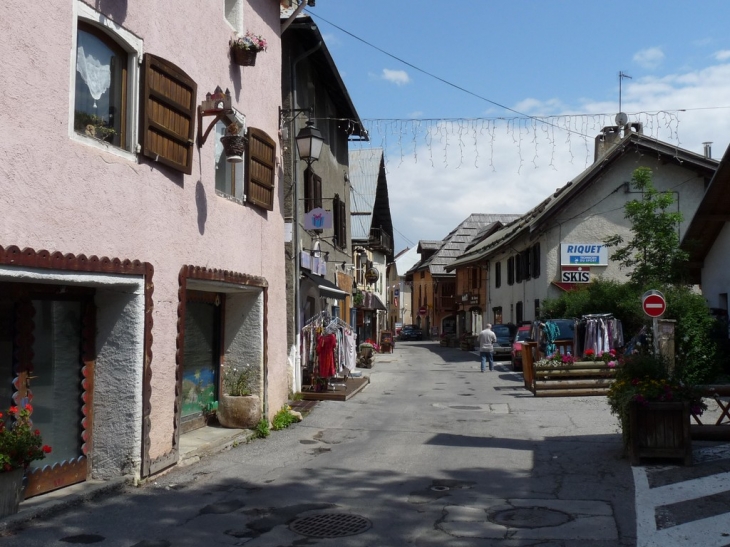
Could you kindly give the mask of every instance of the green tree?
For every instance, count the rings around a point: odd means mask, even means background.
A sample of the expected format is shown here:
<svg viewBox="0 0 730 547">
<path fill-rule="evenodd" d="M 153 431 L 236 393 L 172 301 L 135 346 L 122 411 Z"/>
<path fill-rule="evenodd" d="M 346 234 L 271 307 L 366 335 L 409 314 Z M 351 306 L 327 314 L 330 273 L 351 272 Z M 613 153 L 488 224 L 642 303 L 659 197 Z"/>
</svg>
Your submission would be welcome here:
<svg viewBox="0 0 730 547">
<path fill-rule="evenodd" d="M 660 285 L 681 283 L 683 279 L 683 271 L 689 255 L 679 245 L 678 227 L 683 218 L 681 212 L 668 210 L 675 202 L 672 192 L 660 192 L 653 186 L 651 171 L 648 167 L 640 167 L 634 171 L 631 182 L 636 189 L 642 192 L 642 197 L 628 202 L 624 205 L 625 216 L 631 223 L 632 238 L 625 244 L 622 236 L 616 235 L 604 241 L 608 247 L 620 247 L 609 258 L 620 263 L 622 267 L 633 268 L 629 278 L 634 284 L 649 285 L 653 284 Z"/>
</svg>

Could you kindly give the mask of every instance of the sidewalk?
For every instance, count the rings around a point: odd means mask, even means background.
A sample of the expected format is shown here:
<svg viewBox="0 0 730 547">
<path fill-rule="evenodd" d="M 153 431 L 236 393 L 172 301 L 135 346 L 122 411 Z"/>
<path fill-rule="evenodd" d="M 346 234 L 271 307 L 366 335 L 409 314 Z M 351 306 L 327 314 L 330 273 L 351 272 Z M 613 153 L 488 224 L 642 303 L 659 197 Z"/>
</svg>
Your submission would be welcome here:
<svg viewBox="0 0 730 547">
<path fill-rule="evenodd" d="M 90 480 L 34 497 L 21 503 L 19 513 L 0 519 L 0 538 L 3 532 L 17 527 L 32 520 L 58 513 L 65 509 L 102 496 L 121 493 L 126 487 L 135 485 L 134 476 L 116 478 L 108 481 Z M 204 427 L 181 436 L 179 461 L 176 467 L 183 467 L 194 464 L 208 456 L 225 451 L 240 444 L 246 443 L 255 438 L 255 432 L 251 430 L 229 429 L 221 427 Z M 160 476 L 158 473 L 151 481 Z"/>
</svg>

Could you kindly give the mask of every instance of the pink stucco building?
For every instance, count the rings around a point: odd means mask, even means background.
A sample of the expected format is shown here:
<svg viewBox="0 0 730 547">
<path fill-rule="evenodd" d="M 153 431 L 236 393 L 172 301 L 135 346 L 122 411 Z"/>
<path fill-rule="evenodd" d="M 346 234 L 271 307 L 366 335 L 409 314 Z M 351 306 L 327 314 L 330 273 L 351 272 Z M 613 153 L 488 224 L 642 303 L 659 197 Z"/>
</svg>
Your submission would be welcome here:
<svg viewBox="0 0 730 547">
<path fill-rule="evenodd" d="M 192 428 L 205 426 L 218 398 L 221 367 L 249 368 L 263 414 L 270 417 L 286 402 L 288 393 L 282 199 L 278 108 L 281 102 L 280 3 L 276 0 L 221 0 L 210 2 L 99 0 L 65 0 L 54 2 L 5 2 L 0 5 L 0 302 L 0 407 L 32 401 L 34 422 L 54 451 L 29 472 L 29 496 L 94 477 L 149 476 L 178 462 L 180 436 Z M 234 31 L 251 31 L 267 40 L 267 50 L 258 54 L 254 67 L 234 65 L 229 53 L 229 39 Z M 230 125 L 249 140 L 240 163 L 228 163 L 219 139 Z M 211 96 L 217 88 L 230 90 L 230 109 Z"/>
</svg>

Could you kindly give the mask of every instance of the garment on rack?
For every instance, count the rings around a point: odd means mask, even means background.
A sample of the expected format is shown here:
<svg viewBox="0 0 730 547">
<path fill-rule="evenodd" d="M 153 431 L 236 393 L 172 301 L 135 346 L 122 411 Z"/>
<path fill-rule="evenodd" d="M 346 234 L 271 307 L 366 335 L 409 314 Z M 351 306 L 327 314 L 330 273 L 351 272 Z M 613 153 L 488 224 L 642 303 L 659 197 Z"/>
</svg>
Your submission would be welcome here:
<svg viewBox="0 0 730 547">
<path fill-rule="evenodd" d="M 621 321 L 608 314 L 594 316 L 588 315 L 583 317 L 577 329 L 578 333 L 579 342 L 578 346 L 580 350 L 577 354 L 584 355 L 588 350 L 592 350 L 596 356 L 614 349 L 618 349 L 623 347 L 624 343 L 623 333 Z"/>
<path fill-rule="evenodd" d="M 320 336 L 317 342 L 318 370 L 318 376 L 324 378 L 328 378 L 336 375 L 335 359 L 336 337 L 334 334 L 325 334 Z"/>
<path fill-rule="evenodd" d="M 345 356 L 343 363 L 345 367 L 350 371 L 355 370 L 357 363 L 357 349 L 356 334 L 350 330 L 345 330 L 343 333 Z"/>
</svg>

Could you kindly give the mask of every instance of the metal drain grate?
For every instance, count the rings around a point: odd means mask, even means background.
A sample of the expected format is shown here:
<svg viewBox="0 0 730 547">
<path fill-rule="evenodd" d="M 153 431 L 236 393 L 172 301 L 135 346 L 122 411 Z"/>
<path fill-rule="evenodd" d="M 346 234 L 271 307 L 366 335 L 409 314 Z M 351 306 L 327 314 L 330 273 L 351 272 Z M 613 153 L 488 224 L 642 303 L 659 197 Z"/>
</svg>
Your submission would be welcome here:
<svg viewBox="0 0 730 547">
<path fill-rule="evenodd" d="M 304 536 L 322 538 L 332 538 L 356 535 L 367 531 L 372 525 L 368 519 L 357 515 L 338 513 L 325 513 L 301 518 L 294 521 L 290 524 L 289 528 L 293 531 Z"/>
</svg>

